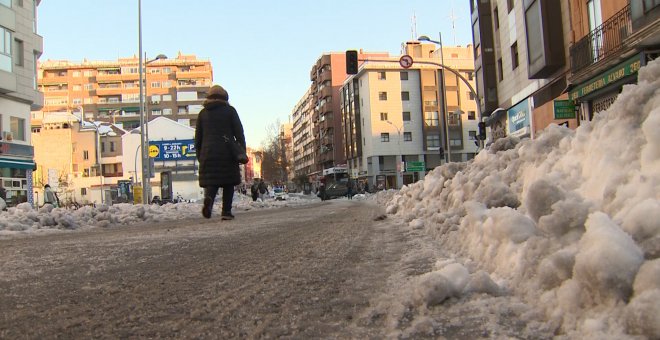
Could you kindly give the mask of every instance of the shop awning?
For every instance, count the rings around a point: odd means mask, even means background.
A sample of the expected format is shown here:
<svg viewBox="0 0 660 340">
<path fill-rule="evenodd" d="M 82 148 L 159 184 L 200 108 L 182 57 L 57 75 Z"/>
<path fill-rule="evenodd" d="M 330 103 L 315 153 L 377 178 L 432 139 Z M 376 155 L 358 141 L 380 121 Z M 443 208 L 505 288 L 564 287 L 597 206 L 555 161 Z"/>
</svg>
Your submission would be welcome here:
<svg viewBox="0 0 660 340">
<path fill-rule="evenodd" d="M 0 168 L 5 168 L 26 169 L 34 169 L 35 167 L 35 163 L 31 160 L 24 160 L 14 159 L 0 158 Z"/>
<path fill-rule="evenodd" d="M 140 110 L 140 108 L 138 107 L 126 107 L 122 108 L 122 111 L 129 112 L 139 112 Z"/>
</svg>

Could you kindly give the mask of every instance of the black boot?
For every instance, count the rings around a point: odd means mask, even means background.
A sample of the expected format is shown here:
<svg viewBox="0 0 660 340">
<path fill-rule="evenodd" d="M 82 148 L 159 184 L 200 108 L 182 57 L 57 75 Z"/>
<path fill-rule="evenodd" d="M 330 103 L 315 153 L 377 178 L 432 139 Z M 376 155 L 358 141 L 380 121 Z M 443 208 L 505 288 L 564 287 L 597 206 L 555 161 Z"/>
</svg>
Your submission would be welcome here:
<svg viewBox="0 0 660 340">
<path fill-rule="evenodd" d="M 224 220 L 233 220 L 235 218 L 233 214 L 230 213 L 232 212 L 223 212 L 221 216 L 221 219 Z"/>
<path fill-rule="evenodd" d="M 202 211 L 202 215 L 206 218 L 208 219 L 211 218 L 212 209 L 213 205 L 213 199 L 206 197 L 205 199 L 204 197 L 204 202 Z"/>
</svg>

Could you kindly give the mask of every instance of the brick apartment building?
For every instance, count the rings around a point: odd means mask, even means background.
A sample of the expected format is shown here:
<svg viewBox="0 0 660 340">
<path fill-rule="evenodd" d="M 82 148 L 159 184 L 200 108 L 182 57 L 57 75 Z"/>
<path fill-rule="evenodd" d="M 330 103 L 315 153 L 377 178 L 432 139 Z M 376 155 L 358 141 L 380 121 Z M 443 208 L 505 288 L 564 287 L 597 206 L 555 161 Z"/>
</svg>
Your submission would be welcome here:
<svg viewBox="0 0 660 340">
<path fill-rule="evenodd" d="M 139 59 L 135 56 L 130 58 L 121 58 L 116 61 L 92 61 L 74 62 L 63 60 L 41 62 L 39 66 L 38 88 L 44 95 L 44 109 L 32 113 L 32 126 L 39 126 L 43 117 L 50 112 L 75 112 L 85 120 L 101 121 L 114 123 L 126 130 L 138 127 L 140 122 L 139 109 Z M 185 125 L 195 126 L 197 115 L 201 109 L 208 87 L 212 85 L 213 74 L 210 61 L 197 59 L 195 55 L 178 54 L 174 59 L 166 58 L 146 61 L 144 78 L 145 88 L 145 112 L 147 121 L 160 116 L 169 118 Z"/>
</svg>

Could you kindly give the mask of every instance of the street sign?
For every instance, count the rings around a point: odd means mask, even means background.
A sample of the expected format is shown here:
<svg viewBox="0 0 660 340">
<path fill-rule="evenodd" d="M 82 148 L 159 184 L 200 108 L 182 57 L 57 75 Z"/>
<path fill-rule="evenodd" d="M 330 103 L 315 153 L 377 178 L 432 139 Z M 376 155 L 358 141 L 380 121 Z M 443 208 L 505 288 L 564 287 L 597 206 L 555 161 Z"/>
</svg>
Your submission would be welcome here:
<svg viewBox="0 0 660 340">
<path fill-rule="evenodd" d="M 425 162 L 423 161 L 406 161 L 405 164 L 406 171 L 410 172 L 421 171 L 425 171 Z"/>
<path fill-rule="evenodd" d="M 399 62 L 402 67 L 406 69 L 410 68 L 413 64 L 413 58 L 409 55 L 404 55 L 400 57 Z"/>
<path fill-rule="evenodd" d="M 576 116 L 575 111 L 575 107 L 572 100 L 554 100 L 554 119 L 574 119 Z"/>
<path fill-rule="evenodd" d="M 196 151 L 194 145 L 194 140 L 190 139 L 191 140 L 176 140 L 154 141 L 150 141 L 149 150 L 150 158 L 156 161 L 188 160 L 194 159 L 196 155 Z"/>
</svg>

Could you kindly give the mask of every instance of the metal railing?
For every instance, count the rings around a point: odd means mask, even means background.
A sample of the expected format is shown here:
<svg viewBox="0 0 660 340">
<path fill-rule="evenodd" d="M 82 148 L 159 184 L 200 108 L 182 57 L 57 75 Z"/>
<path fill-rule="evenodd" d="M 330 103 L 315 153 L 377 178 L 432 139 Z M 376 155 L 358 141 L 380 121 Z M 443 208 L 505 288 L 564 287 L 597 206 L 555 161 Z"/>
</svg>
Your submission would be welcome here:
<svg viewBox="0 0 660 340">
<path fill-rule="evenodd" d="M 628 5 L 577 42 L 570 48 L 571 67 L 571 71 L 575 73 L 584 68 L 598 62 L 615 53 L 622 47 L 624 42 L 632 33 L 632 23 L 631 18 L 630 5 Z"/>
</svg>

